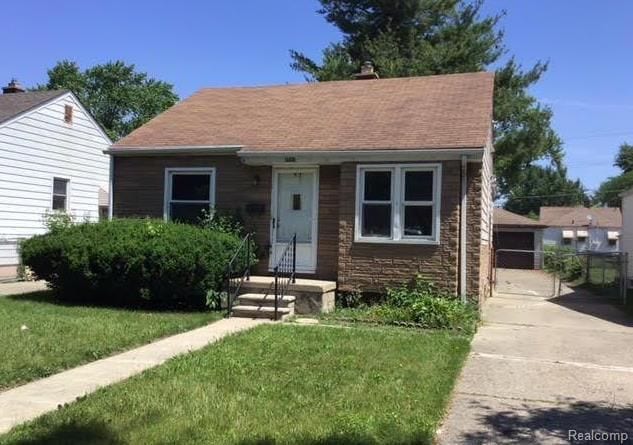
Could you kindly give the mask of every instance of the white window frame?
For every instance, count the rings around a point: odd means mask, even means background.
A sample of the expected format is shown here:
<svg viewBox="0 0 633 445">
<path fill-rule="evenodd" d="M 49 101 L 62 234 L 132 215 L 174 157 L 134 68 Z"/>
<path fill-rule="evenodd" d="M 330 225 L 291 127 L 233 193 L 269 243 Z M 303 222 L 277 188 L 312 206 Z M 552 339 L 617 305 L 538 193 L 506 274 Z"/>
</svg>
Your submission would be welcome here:
<svg viewBox="0 0 633 445">
<path fill-rule="evenodd" d="M 70 185 L 71 183 L 70 178 L 61 176 L 53 176 L 51 183 L 51 198 L 50 205 L 51 211 L 64 212 L 68 212 L 70 207 Z M 56 180 L 61 180 L 66 182 L 66 186 L 65 205 L 64 209 L 53 209 L 53 200 L 55 195 L 54 185 Z"/>
<path fill-rule="evenodd" d="M 177 168 L 165 168 L 164 187 L 164 202 L 163 217 L 165 221 L 171 220 L 170 211 L 170 204 L 175 203 L 204 204 L 208 203 L 210 212 L 215 208 L 216 180 L 215 167 L 179 167 Z M 172 179 L 174 175 L 197 175 L 200 174 L 209 174 L 210 178 L 209 200 L 176 200 L 172 199 Z"/>
<path fill-rule="evenodd" d="M 432 163 L 406 164 L 365 164 L 357 165 L 356 174 L 355 236 L 353 241 L 361 243 L 409 244 L 425 244 L 438 245 L 440 240 L 441 180 L 442 167 L 441 163 Z M 391 237 L 362 236 L 362 209 L 364 204 L 392 204 Z M 404 235 L 404 212 L 405 206 L 418 205 L 431 206 L 433 210 L 433 221 L 432 232 L 430 236 L 420 236 Z M 412 171 L 433 171 L 433 201 L 405 201 L 404 197 L 405 185 L 405 173 Z M 391 171 L 391 201 L 364 201 L 365 172 L 372 171 Z"/>
</svg>

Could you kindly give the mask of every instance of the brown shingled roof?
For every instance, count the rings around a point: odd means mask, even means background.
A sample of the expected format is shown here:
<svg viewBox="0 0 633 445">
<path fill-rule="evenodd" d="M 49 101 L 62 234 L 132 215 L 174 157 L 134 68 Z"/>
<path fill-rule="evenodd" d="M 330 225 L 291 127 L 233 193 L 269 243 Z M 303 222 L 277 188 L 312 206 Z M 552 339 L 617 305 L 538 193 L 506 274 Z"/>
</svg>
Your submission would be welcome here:
<svg viewBox="0 0 633 445">
<path fill-rule="evenodd" d="M 513 213 L 502 208 L 494 208 L 493 218 L 493 222 L 494 226 L 505 227 L 522 227 L 541 228 L 545 227 L 542 223 L 520 215 Z"/>
<path fill-rule="evenodd" d="M 618 228 L 622 226 L 622 216 L 619 208 L 597 207 L 592 208 L 580 207 L 540 207 L 540 222 L 548 226 L 561 227 L 579 227 L 586 226 Z M 591 225 L 589 217 L 591 217 Z"/>
<path fill-rule="evenodd" d="M 479 148 L 487 144 L 491 131 L 494 74 L 481 72 L 477 73 L 372 80 L 341 81 L 267 87 L 227 88 L 204 89 L 169 109 L 116 143 L 112 148 L 165 147 L 197 147 L 241 145 L 244 151 L 349 150 L 392 149 L 432 149 Z"/>
</svg>

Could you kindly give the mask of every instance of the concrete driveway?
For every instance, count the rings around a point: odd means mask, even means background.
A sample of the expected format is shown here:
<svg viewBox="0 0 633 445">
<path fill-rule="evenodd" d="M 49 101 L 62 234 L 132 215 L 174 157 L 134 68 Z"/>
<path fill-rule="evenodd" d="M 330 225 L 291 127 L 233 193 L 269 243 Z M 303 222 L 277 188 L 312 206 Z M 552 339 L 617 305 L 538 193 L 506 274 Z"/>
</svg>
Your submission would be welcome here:
<svg viewBox="0 0 633 445">
<path fill-rule="evenodd" d="M 450 410 L 438 436 L 438 442 L 445 444 L 510 444 L 619 443 L 622 438 L 633 444 L 633 321 L 617 308 L 597 296 L 564 288 L 561 297 L 553 298 L 534 295 L 533 289 L 542 272 L 522 275 L 526 281 L 512 280 L 514 287 L 523 286 L 527 291 L 498 294 L 486 303 L 483 316 L 484 322 L 473 341 L 472 350 L 456 388 Z M 602 436 L 601 433 L 626 433 L 619 436 Z"/>
</svg>

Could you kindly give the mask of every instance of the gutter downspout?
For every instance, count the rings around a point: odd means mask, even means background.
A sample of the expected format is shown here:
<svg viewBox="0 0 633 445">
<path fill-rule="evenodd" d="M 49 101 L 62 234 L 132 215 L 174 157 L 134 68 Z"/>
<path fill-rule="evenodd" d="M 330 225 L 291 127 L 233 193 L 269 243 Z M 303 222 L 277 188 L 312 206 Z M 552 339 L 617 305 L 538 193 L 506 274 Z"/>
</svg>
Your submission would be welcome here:
<svg viewBox="0 0 633 445">
<path fill-rule="evenodd" d="M 109 154 L 109 190 L 108 201 L 109 199 L 108 206 L 108 220 L 113 220 L 113 206 L 114 200 L 113 202 L 114 182 L 114 156 Z"/>
<path fill-rule="evenodd" d="M 459 279 L 460 299 L 464 304 L 467 300 L 467 270 L 466 266 L 467 242 L 467 187 L 468 183 L 467 172 L 467 165 L 468 155 L 461 155 L 461 194 L 460 217 L 460 234 L 459 238 L 460 242 L 459 249 Z"/>
</svg>

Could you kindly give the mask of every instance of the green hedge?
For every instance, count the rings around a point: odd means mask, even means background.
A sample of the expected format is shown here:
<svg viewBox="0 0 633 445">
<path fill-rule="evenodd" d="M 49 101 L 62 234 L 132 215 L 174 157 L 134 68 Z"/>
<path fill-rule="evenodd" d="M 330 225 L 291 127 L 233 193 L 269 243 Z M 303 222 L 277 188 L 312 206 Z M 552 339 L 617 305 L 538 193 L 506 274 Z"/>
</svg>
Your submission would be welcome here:
<svg viewBox="0 0 633 445">
<path fill-rule="evenodd" d="M 48 281 L 61 299 L 68 301 L 134 307 L 177 308 L 201 308 L 205 306 L 207 293 L 221 290 L 226 265 L 241 240 L 235 235 L 183 224 L 169 223 L 157 220 L 119 219 L 92 224 L 86 223 L 51 231 L 47 234 L 33 237 L 23 242 L 21 248 L 23 264 L 29 267 L 37 277 Z"/>
</svg>

